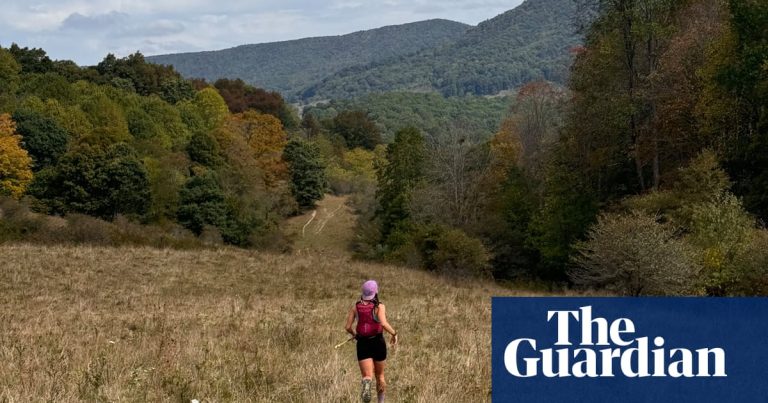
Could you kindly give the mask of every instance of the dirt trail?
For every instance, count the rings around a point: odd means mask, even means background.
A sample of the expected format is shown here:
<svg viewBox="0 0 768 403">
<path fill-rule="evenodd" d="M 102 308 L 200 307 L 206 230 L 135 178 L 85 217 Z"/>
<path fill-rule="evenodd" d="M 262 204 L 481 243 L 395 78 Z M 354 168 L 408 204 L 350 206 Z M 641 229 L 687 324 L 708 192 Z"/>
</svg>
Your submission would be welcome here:
<svg viewBox="0 0 768 403">
<path fill-rule="evenodd" d="M 286 233 L 294 239 L 294 249 L 296 254 L 304 254 L 310 252 L 317 252 L 338 255 L 349 255 L 349 245 L 353 237 L 355 221 L 356 218 L 351 208 L 346 204 L 348 199 L 346 196 L 338 196 L 328 195 L 317 204 L 317 208 L 302 215 L 289 219 L 285 224 Z"/>
</svg>

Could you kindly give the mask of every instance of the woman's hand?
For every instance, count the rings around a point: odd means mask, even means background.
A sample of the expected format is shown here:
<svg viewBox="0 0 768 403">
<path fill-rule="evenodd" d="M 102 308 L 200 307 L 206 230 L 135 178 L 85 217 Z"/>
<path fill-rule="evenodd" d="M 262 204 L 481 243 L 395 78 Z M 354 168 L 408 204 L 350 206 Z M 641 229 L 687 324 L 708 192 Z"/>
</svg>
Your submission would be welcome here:
<svg viewBox="0 0 768 403">
<path fill-rule="evenodd" d="M 390 345 L 391 344 L 393 346 L 397 345 L 398 341 L 398 337 L 397 334 L 393 334 L 391 337 Z"/>
</svg>

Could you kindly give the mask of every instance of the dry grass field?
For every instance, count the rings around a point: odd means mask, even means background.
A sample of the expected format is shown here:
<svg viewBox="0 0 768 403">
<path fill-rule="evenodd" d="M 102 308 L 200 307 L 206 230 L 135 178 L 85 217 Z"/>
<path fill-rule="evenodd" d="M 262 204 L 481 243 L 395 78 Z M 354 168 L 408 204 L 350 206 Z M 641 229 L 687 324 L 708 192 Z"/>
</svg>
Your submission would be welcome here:
<svg viewBox="0 0 768 403">
<path fill-rule="evenodd" d="M 360 283 L 371 277 L 380 281 L 382 301 L 388 305 L 390 321 L 400 333 L 401 345 L 390 351 L 388 374 L 390 402 L 481 402 L 490 400 L 490 296 L 512 294 L 490 283 L 447 280 L 422 271 L 352 261 L 340 254 L 336 256 L 308 251 L 291 255 L 276 255 L 230 249 L 214 251 L 177 251 L 140 248 L 49 247 L 22 245 L 0 245 L 0 402 L 31 402 L 35 401 L 186 402 L 196 398 L 202 402 L 350 402 L 358 400 L 359 375 L 352 343 L 334 351 L 333 346 L 346 338 L 343 328 L 344 314 L 358 296 Z"/>
</svg>

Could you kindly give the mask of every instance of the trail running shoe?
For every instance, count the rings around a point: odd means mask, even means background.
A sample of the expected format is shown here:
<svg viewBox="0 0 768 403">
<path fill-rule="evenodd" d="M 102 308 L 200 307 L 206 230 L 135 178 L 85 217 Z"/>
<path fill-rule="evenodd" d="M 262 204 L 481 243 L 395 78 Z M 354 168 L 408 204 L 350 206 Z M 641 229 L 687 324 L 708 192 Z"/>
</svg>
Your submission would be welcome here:
<svg viewBox="0 0 768 403">
<path fill-rule="evenodd" d="M 362 391 L 361 395 L 362 401 L 364 403 L 370 403 L 371 401 L 371 387 L 372 381 L 369 379 L 364 379 L 362 382 Z"/>
</svg>

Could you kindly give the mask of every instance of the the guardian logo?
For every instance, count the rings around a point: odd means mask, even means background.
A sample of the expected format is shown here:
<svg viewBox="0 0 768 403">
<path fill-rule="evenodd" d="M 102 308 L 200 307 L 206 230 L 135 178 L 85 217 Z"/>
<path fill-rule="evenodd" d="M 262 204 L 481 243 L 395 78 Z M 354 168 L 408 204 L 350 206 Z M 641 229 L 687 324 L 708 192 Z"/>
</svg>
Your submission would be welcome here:
<svg viewBox="0 0 768 403">
<path fill-rule="evenodd" d="M 726 352 L 723 348 L 703 346 L 694 350 L 668 347 L 663 336 L 637 336 L 634 322 L 626 317 L 610 321 L 601 317 L 593 317 L 592 306 L 584 306 L 576 310 L 548 310 L 546 320 L 556 333 L 557 340 L 554 346 L 543 346 L 533 338 L 518 338 L 508 343 L 504 350 L 503 361 L 507 372 L 517 378 L 528 378 L 542 376 L 549 378 L 597 378 L 623 376 L 630 378 L 641 378 L 645 377 L 674 378 L 726 377 Z M 580 333 L 579 340 L 571 340 L 571 333 Z M 573 326 L 580 326 L 580 331 L 571 332 Z"/>
</svg>

